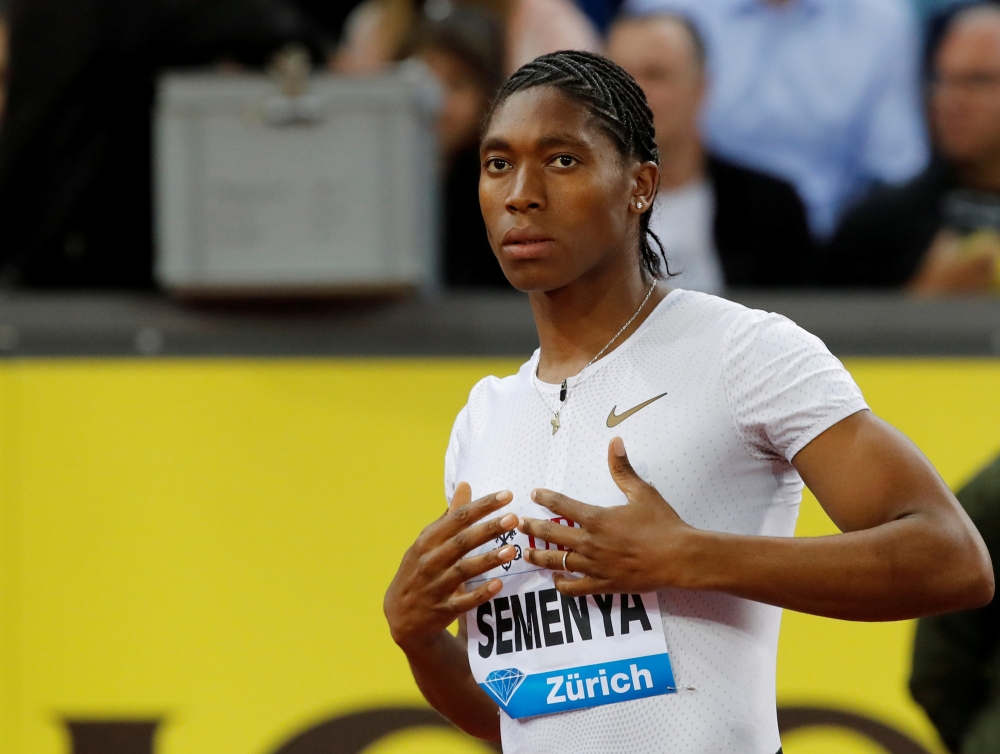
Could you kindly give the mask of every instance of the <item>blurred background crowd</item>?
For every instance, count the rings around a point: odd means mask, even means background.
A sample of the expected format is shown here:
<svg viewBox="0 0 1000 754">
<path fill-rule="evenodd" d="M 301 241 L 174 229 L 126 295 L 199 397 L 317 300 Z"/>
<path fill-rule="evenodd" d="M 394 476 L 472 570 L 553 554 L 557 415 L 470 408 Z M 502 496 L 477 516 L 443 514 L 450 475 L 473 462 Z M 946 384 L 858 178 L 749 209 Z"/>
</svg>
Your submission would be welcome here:
<svg viewBox="0 0 1000 754">
<path fill-rule="evenodd" d="M 438 122 L 442 195 L 441 270 L 450 287 L 504 287 L 506 283 L 490 251 L 478 208 L 478 132 L 492 95 L 507 74 L 539 54 L 567 47 L 602 51 L 631 72 L 646 92 L 655 116 L 663 181 L 651 224 L 664 243 L 678 286 L 720 293 L 728 287 L 879 287 L 929 294 L 996 291 L 1000 277 L 1000 3 L 937 0 L 340 0 L 0 0 L 0 275 L 8 287 L 153 288 L 152 116 L 157 75 L 167 68 L 209 66 L 218 71 L 261 69 L 292 42 L 307 50 L 315 69 L 345 76 L 373 76 L 410 57 L 424 62 L 445 92 Z"/>
</svg>

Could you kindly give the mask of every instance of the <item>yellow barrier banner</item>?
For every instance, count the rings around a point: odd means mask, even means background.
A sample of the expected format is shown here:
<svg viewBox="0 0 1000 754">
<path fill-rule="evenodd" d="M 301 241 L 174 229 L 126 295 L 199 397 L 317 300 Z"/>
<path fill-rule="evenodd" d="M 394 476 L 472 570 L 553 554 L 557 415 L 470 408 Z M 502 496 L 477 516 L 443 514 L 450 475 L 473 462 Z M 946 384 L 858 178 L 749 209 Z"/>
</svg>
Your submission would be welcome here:
<svg viewBox="0 0 1000 754">
<path fill-rule="evenodd" d="M 427 709 L 387 631 L 381 609 L 382 596 L 408 544 L 444 508 L 443 457 L 452 421 L 479 377 L 516 371 L 513 360 L 9 361 L 0 366 L 0 752 L 7 754 L 453 754 L 494 750 L 447 728 Z M 779 654 L 778 687 L 786 754 L 943 753 L 929 724 L 905 692 L 913 623 L 853 624 L 785 612 Z M 955 488 L 1000 450 L 1000 361 L 851 360 L 847 364 L 876 412 L 911 436 Z M 836 531 L 814 500 L 806 497 L 797 534 L 814 537 Z"/>
</svg>

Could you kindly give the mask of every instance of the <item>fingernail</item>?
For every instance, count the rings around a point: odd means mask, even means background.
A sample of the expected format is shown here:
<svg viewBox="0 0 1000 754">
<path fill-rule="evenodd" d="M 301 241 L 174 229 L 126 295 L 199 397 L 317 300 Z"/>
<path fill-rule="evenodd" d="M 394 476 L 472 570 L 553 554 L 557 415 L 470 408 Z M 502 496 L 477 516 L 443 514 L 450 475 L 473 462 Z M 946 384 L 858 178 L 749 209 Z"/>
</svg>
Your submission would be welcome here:
<svg viewBox="0 0 1000 754">
<path fill-rule="evenodd" d="M 502 583 L 498 580 L 493 580 L 488 586 L 488 591 L 492 594 L 499 592 L 502 588 Z"/>
<path fill-rule="evenodd" d="M 523 551 L 523 558 L 526 562 L 531 563 L 533 562 L 531 558 L 533 550 L 531 549 L 527 549 Z"/>
<path fill-rule="evenodd" d="M 537 489 L 533 489 L 530 494 L 530 499 L 533 501 L 537 500 L 536 499 L 536 494 L 538 490 Z"/>
<path fill-rule="evenodd" d="M 512 493 L 509 491 L 502 491 L 496 495 L 496 500 L 499 502 L 507 502 L 512 499 Z"/>
<path fill-rule="evenodd" d="M 501 526 L 505 529 L 510 529 L 516 526 L 518 522 L 517 516 L 513 514 L 506 514 L 500 521 Z"/>
<path fill-rule="evenodd" d="M 612 450 L 615 455 L 619 457 L 626 457 L 625 448 L 623 440 L 619 437 L 615 437 L 612 441 Z"/>
<path fill-rule="evenodd" d="M 515 551 L 513 547 L 508 546 L 501 549 L 499 553 L 500 560 L 509 560 L 515 555 Z"/>
</svg>

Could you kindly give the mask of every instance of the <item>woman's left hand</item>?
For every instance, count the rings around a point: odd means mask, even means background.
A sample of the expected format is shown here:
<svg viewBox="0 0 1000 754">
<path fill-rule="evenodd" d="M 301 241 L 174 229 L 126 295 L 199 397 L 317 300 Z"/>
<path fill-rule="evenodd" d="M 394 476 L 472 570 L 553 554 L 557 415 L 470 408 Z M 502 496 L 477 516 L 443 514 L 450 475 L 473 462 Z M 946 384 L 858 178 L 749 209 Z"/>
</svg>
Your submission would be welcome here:
<svg viewBox="0 0 1000 754">
<path fill-rule="evenodd" d="M 698 531 L 684 523 L 656 489 L 638 476 L 628 460 L 622 439 L 616 437 L 609 445 L 609 466 L 613 479 L 628 499 L 627 505 L 604 508 L 586 504 L 549 490 L 537 489 L 532 492 L 533 501 L 558 515 L 577 523 L 580 528 L 565 526 L 549 521 L 523 518 L 518 526 L 523 533 L 563 548 L 559 550 L 527 549 L 524 558 L 530 563 L 556 571 L 563 571 L 565 557 L 566 570 L 583 574 L 583 578 L 569 577 L 562 573 L 554 574 L 553 579 L 558 590 L 569 596 L 610 593 L 642 593 L 669 587 L 685 587 L 696 581 L 690 567 L 697 550 Z"/>
</svg>

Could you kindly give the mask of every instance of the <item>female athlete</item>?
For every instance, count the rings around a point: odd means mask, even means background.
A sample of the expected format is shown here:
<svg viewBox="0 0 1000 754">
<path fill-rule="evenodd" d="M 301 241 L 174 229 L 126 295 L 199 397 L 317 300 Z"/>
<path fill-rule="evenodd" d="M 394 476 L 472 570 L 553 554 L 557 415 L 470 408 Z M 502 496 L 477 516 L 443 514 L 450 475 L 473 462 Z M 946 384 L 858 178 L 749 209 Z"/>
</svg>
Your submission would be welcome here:
<svg viewBox="0 0 1000 754">
<path fill-rule="evenodd" d="M 418 685 L 431 704 L 459 727 L 510 752 L 772 754 L 780 749 L 775 706 L 775 661 L 781 608 L 849 620 L 895 620 L 983 605 L 993 597 L 993 571 L 983 542 L 933 467 L 909 441 L 870 413 L 854 381 L 820 341 L 785 319 L 711 296 L 667 287 L 647 226 L 659 179 L 652 117 L 643 94 L 628 74 L 601 56 L 561 51 L 537 59 L 515 73 L 497 95 L 482 139 L 480 199 L 492 247 L 509 282 L 529 295 L 541 347 L 514 377 L 480 381 L 456 421 L 446 458 L 447 513 L 426 528 L 406 554 L 386 596 L 385 610 L 393 638 L 406 654 Z M 843 533 L 822 538 L 792 538 L 804 481 Z M 459 636 L 446 630 L 458 618 Z"/>
</svg>

